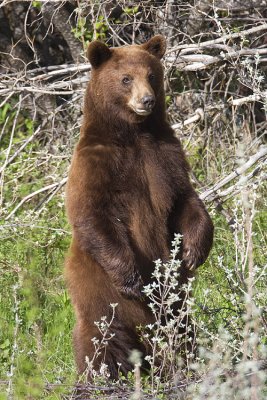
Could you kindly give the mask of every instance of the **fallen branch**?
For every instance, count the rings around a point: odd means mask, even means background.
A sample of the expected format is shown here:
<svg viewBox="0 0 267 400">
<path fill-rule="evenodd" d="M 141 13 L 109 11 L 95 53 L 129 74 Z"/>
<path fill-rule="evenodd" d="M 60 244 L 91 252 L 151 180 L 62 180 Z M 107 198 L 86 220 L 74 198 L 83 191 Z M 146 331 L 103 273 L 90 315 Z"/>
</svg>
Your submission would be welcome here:
<svg viewBox="0 0 267 400">
<path fill-rule="evenodd" d="M 204 119 L 204 114 L 211 111 L 215 109 L 220 110 L 226 107 L 226 105 L 237 106 L 243 105 L 243 104 L 251 102 L 259 101 L 263 100 L 267 98 L 267 91 L 261 93 L 248 96 L 237 99 L 230 99 L 226 102 L 228 103 L 210 105 L 204 109 L 200 108 L 198 108 L 192 116 L 182 122 L 176 123 L 172 125 L 173 130 L 178 130 L 192 123 L 194 123 Z"/>
<path fill-rule="evenodd" d="M 88 63 L 83 64 L 79 63 L 81 64 L 76 64 L 70 65 L 64 64 L 60 66 L 52 66 L 50 67 L 51 71 L 46 73 L 29 78 L 29 80 L 34 81 L 40 81 L 45 80 L 56 77 L 56 76 L 61 75 L 69 74 L 71 73 L 76 74 L 88 71 L 92 70 L 91 69 L 91 65 Z M 43 68 L 39 68 L 41 69 L 37 69 L 28 71 L 28 74 L 32 74 L 41 70 L 43 70 Z M 45 68 L 49 71 L 49 67 Z"/>
<path fill-rule="evenodd" d="M 197 54 L 183 55 L 179 54 L 178 56 L 170 56 L 165 59 L 167 63 L 175 66 L 178 70 L 185 71 L 195 71 L 207 68 L 207 67 L 222 61 L 227 61 L 231 59 L 247 56 L 259 55 L 263 54 L 267 54 L 267 49 L 243 49 L 236 51 L 230 48 L 227 53 L 221 52 L 218 56 L 213 56 L 205 54 Z M 193 47 L 192 51 L 198 51 L 199 49 Z M 264 59 L 259 59 L 259 64 Z"/>
<path fill-rule="evenodd" d="M 204 119 L 204 111 L 202 108 L 198 108 L 195 113 L 194 115 L 187 119 L 182 122 L 177 123 L 172 125 L 172 129 L 176 130 L 180 129 L 185 126 L 198 121 Z"/>
<path fill-rule="evenodd" d="M 229 198 L 234 196 L 245 188 L 246 188 L 247 190 L 249 181 L 257 175 L 259 174 L 259 173 L 266 164 L 267 163 L 263 163 L 263 165 L 257 166 L 252 172 L 247 175 L 243 177 L 235 184 L 229 187 L 223 191 L 218 192 L 210 201 L 213 201 L 219 198 L 221 199 L 225 197 Z M 260 179 L 261 183 L 267 179 L 267 174 L 261 174 Z"/>
<path fill-rule="evenodd" d="M 166 51 L 166 54 L 171 54 L 169 53 L 175 52 L 179 50 L 191 48 L 197 48 L 197 49 L 211 45 L 219 43 L 225 43 L 227 40 L 234 39 L 246 36 L 263 30 L 267 30 L 267 23 L 260 25 L 250 29 L 239 32 L 232 33 L 225 35 L 222 36 L 216 39 L 198 43 L 184 44 L 176 46 Z"/>
<path fill-rule="evenodd" d="M 200 198 L 203 200 L 207 201 L 211 201 L 216 198 L 220 197 L 220 193 L 217 193 L 219 189 L 223 187 L 231 181 L 240 176 L 246 171 L 250 168 L 256 163 L 260 161 L 261 159 L 265 159 L 267 155 L 267 146 L 263 146 L 257 153 L 250 157 L 248 161 L 224 178 L 217 183 L 210 189 L 206 190 L 205 192 L 201 193 Z"/>
<path fill-rule="evenodd" d="M 267 91 L 259 94 L 255 94 L 245 97 L 238 99 L 232 99 L 229 103 L 234 106 L 238 106 L 248 102 L 259 101 L 263 99 L 267 99 Z"/>
</svg>

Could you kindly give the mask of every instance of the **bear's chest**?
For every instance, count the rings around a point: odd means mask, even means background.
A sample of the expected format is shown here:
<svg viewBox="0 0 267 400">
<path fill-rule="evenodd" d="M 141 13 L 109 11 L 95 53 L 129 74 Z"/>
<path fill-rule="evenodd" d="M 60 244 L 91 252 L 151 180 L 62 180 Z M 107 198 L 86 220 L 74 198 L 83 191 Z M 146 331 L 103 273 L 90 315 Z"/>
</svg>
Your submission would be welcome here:
<svg viewBox="0 0 267 400">
<path fill-rule="evenodd" d="M 119 220 L 127 226 L 137 249 L 150 260 L 154 260 L 158 258 L 166 259 L 169 254 L 170 235 L 168 226 L 170 213 L 174 205 L 175 200 L 179 192 L 179 154 L 174 147 L 162 144 L 142 142 L 137 145 L 125 149 L 121 155 L 119 164 L 117 164 L 117 168 L 120 172 L 117 176 L 116 183 L 114 190 L 114 201 L 116 204 L 116 213 Z"/>
<path fill-rule="evenodd" d="M 175 197 L 179 189 L 179 163 L 178 154 L 173 146 L 166 146 L 155 143 L 149 143 L 144 141 L 130 148 L 126 149 L 121 160 L 120 172 L 117 183 L 117 193 L 121 193 L 121 197 L 125 199 L 125 202 L 130 208 L 135 207 L 148 213 L 149 210 L 159 217 L 166 218 L 173 205 Z"/>
</svg>

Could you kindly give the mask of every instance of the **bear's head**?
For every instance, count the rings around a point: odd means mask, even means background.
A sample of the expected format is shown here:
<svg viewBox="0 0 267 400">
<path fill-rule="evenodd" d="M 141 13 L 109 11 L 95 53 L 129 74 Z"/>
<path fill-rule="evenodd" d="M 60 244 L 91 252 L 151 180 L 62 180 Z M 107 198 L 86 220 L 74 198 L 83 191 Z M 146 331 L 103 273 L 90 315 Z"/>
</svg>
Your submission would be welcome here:
<svg viewBox="0 0 267 400">
<path fill-rule="evenodd" d="M 144 121 L 148 116 L 164 112 L 164 96 L 163 69 L 160 60 L 164 54 L 166 49 L 166 42 L 164 36 L 158 35 L 141 45 L 132 45 L 115 48 L 109 48 L 100 41 L 94 41 L 89 45 L 87 55 L 92 67 L 92 74 L 90 84 L 91 97 L 96 108 L 102 115 L 111 116 L 112 114 L 112 119 L 123 120 L 129 123 L 139 123 Z"/>
</svg>

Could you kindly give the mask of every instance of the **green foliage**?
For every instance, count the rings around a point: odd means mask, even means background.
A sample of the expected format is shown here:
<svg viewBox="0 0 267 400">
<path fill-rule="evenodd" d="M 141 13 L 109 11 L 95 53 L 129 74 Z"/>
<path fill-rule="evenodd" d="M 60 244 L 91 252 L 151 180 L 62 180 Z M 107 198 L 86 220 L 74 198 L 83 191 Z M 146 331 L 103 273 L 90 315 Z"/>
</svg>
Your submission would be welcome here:
<svg viewBox="0 0 267 400">
<path fill-rule="evenodd" d="M 140 6 L 138 5 L 136 6 L 128 7 L 124 7 L 123 10 L 126 15 L 131 16 L 132 16 L 138 13 Z"/>
<path fill-rule="evenodd" d="M 77 22 L 77 23 L 73 29 L 72 27 L 72 31 L 75 37 L 80 40 L 84 39 L 86 41 L 91 41 L 93 38 L 93 32 L 89 31 L 87 27 L 87 23 L 86 18 L 82 17 L 78 17 Z"/>
<path fill-rule="evenodd" d="M 11 223 L 9 231 L 10 235 L 5 241 L 1 240 L 0 249 L 0 271 L 1 305 L 0 304 L 1 326 L 0 346 L 2 350 L 0 354 L 0 373 L 1 379 L 7 380 L 13 365 L 14 369 L 13 382 L 18 400 L 26 394 L 30 394 L 36 398 L 43 398 L 44 382 L 65 382 L 69 380 L 74 372 L 71 349 L 71 334 L 74 321 L 72 309 L 66 290 L 62 274 L 63 270 L 64 257 L 68 247 L 70 236 L 65 230 L 66 224 L 62 211 L 58 212 L 53 221 L 47 226 L 47 218 L 51 210 L 43 216 L 44 220 L 38 220 L 36 228 L 32 223 L 24 224 L 15 236 Z M 19 226 L 19 219 L 13 222 Z M 17 348 L 13 348 L 16 340 Z M 8 231 L 5 227 L 5 235 Z"/>
<path fill-rule="evenodd" d="M 75 37 L 85 43 L 86 45 L 93 40 L 103 40 L 106 38 L 106 34 L 108 30 L 108 26 L 106 20 L 101 14 L 97 19 L 93 27 L 88 25 L 88 20 L 84 17 L 78 16 L 76 25 L 72 30 L 73 33 Z"/>
<path fill-rule="evenodd" d="M 38 9 L 41 9 L 42 5 L 42 2 L 40 1 L 33 1 L 32 4 L 32 6 Z"/>
</svg>

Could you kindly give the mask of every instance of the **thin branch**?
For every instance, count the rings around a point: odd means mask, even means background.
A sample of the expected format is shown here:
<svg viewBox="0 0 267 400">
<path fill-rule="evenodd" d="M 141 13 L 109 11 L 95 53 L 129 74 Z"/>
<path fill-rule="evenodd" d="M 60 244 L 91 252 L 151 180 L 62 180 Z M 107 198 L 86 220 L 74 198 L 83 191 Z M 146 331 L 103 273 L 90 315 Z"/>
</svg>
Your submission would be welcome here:
<svg viewBox="0 0 267 400">
<path fill-rule="evenodd" d="M 198 108 L 192 116 L 182 122 L 176 123 L 172 125 L 172 129 L 177 130 L 182 129 L 183 127 L 195 122 L 197 122 L 204 119 L 204 113 L 208 112 L 215 109 L 221 109 L 225 108 L 226 104 L 213 104 L 215 105 L 210 105 L 203 110 L 202 108 Z M 237 99 L 229 99 L 227 103 L 228 104 L 232 106 L 238 106 L 251 102 L 259 101 L 263 100 L 267 98 L 267 92 L 263 92 L 261 93 L 255 94 Z"/>
<path fill-rule="evenodd" d="M 252 172 L 245 176 L 240 179 L 237 183 L 222 191 L 215 193 L 213 198 L 208 201 L 213 201 L 218 198 L 223 199 L 221 198 L 225 197 L 229 198 L 234 196 L 244 189 L 245 187 L 246 189 L 249 182 L 249 181 L 257 175 L 259 174 L 259 173 L 266 164 L 267 163 L 263 163 L 262 165 L 256 167 Z M 260 183 L 261 183 L 267 179 L 267 175 L 265 174 L 261 174 L 261 178 Z"/>
<path fill-rule="evenodd" d="M 170 56 L 166 58 L 167 65 L 169 63 L 175 66 L 178 70 L 187 71 L 195 71 L 199 70 L 204 69 L 216 63 L 229 60 L 229 59 L 238 58 L 242 56 L 250 56 L 254 55 L 267 54 L 267 49 L 242 49 L 238 51 L 235 51 L 231 49 L 226 53 L 221 52 L 219 56 L 213 56 L 205 54 L 194 54 L 188 55 Z M 195 48 L 191 50 L 197 51 L 199 49 Z"/>
<path fill-rule="evenodd" d="M 257 153 L 250 157 L 248 161 L 224 178 L 217 183 L 211 188 L 202 193 L 200 196 L 201 199 L 207 201 L 211 201 L 215 198 L 220 196 L 217 192 L 219 189 L 223 187 L 231 181 L 240 176 L 246 171 L 250 168 L 256 163 L 263 159 L 263 160 L 266 158 L 267 154 L 267 146 L 263 146 Z"/>
<path fill-rule="evenodd" d="M 41 127 L 41 124 L 36 130 L 23 144 L 6 162 L 4 166 L 0 168 L 0 175 L 6 166 L 8 166 L 11 162 L 15 161 L 14 160 L 22 151 L 37 135 L 40 131 Z"/>
<path fill-rule="evenodd" d="M 32 193 L 31 193 L 22 199 L 19 203 L 5 219 L 6 220 L 8 220 L 11 216 L 15 214 L 18 209 L 26 202 L 35 196 L 41 193 L 49 190 L 54 189 L 58 186 L 62 186 L 67 182 L 67 178 L 63 178 L 60 182 L 54 183 L 46 186 Z"/>
<path fill-rule="evenodd" d="M 216 39 L 207 41 L 200 43 L 183 44 L 178 46 L 176 46 L 166 51 L 166 55 L 167 54 L 180 50 L 187 48 L 197 48 L 206 47 L 209 45 L 211 45 L 219 43 L 224 43 L 228 40 L 246 36 L 263 30 L 267 30 L 267 23 L 252 28 L 250 29 L 239 32 L 232 33 L 225 35 L 222 36 Z"/>
<path fill-rule="evenodd" d="M 195 113 L 194 115 L 182 122 L 178 123 L 172 125 L 172 129 L 176 130 L 180 129 L 185 126 L 198 121 L 204 119 L 204 111 L 202 108 L 198 108 Z"/>
<path fill-rule="evenodd" d="M 263 99 L 267 99 L 267 91 L 258 94 L 254 94 L 249 96 L 238 99 L 232 99 L 230 102 L 231 105 L 236 106 L 242 105 L 242 104 L 250 102 L 259 101 Z"/>
<path fill-rule="evenodd" d="M 4 179 L 4 175 L 5 169 L 8 164 L 8 160 L 12 145 L 14 136 L 15 130 L 17 124 L 17 120 L 20 112 L 22 100 L 22 96 L 20 95 L 19 99 L 18 106 L 15 117 L 14 119 L 11 133 L 9 143 L 6 154 L 6 156 L 3 167 L 1 168 L 1 172 L 0 191 L 0 207 L 2 206 L 3 198 L 3 191 Z M 6 125 L 5 123 L 4 128 Z"/>
</svg>

